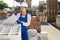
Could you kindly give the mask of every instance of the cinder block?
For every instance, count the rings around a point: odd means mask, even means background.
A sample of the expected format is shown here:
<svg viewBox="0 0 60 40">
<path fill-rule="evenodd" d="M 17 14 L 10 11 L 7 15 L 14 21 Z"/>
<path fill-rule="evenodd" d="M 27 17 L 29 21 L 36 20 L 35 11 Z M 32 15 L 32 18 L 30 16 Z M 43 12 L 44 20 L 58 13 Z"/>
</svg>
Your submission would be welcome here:
<svg viewBox="0 0 60 40">
<path fill-rule="evenodd" d="M 29 37 L 29 40 L 38 40 L 38 36 L 34 36 L 36 37 Z"/>
<path fill-rule="evenodd" d="M 38 40 L 38 33 L 36 29 L 29 29 L 28 32 L 29 40 Z"/>
<path fill-rule="evenodd" d="M 28 35 L 29 37 L 33 37 L 37 35 L 38 34 L 36 29 L 29 29 L 28 31 Z"/>
</svg>

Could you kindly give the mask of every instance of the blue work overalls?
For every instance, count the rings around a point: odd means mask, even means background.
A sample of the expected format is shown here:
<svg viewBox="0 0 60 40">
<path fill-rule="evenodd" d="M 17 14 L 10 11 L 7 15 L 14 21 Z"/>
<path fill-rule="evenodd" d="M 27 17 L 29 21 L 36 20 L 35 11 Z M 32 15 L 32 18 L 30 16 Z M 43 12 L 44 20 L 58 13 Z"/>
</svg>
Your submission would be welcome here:
<svg viewBox="0 0 60 40">
<path fill-rule="evenodd" d="M 28 31 L 27 27 L 22 24 L 21 23 L 21 28 L 22 40 L 28 40 L 28 36 L 27 29 Z M 23 18 L 21 13 L 20 16 L 18 20 L 17 21 L 18 24 L 22 22 L 20 21 L 27 22 L 27 13 L 25 17 L 24 16 Z"/>
</svg>

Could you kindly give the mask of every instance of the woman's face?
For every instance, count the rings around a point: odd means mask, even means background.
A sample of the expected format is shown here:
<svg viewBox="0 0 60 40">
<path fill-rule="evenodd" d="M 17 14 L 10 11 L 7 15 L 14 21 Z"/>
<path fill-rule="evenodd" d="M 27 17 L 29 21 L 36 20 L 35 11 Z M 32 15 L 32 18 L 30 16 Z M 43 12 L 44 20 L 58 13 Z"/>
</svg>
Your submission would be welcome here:
<svg viewBox="0 0 60 40">
<path fill-rule="evenodd" d="M 26 7 L 21 7 L 21 9 L 22 13 L 26 13 Z"/>
</svg>

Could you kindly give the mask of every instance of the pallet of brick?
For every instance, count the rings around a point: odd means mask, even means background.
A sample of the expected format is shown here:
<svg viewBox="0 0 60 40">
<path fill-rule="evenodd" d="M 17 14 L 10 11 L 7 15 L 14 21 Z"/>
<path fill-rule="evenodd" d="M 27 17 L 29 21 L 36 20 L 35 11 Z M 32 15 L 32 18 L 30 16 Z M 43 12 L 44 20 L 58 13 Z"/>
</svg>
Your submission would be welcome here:
<svg viewBox="0 0 60 40">
<path fill-rule="evenodd" d="M 21 28 L 22 27 L 18 26 L 18 24 L 13 25 L 15 26 L 7 25 L 9 26 L 5 25 L 1 25 L 0 28 L 0 40 L 21 40 Z"/>
<path fill-rule="evenodd" d="M 29 25 L 28 29 L 36 29 L 39 33 L 41 30 L 41 28 L 40 23 L 36 16 L 32 16 L 32 18 L 30 26 Z"/>
<path fill-rule="evenodd" d="M 0 18 L 6 18 L 7 16 L 7 14 L 0 10 Z"/>
<path fill-rule="evenodd" d="M 16 18 L 13 14 L 12 16 L 6 19 L 0 26 L 0 40 L 21 40 L 21 26 L 17 24 L 16 23 Z"/>
</svg>

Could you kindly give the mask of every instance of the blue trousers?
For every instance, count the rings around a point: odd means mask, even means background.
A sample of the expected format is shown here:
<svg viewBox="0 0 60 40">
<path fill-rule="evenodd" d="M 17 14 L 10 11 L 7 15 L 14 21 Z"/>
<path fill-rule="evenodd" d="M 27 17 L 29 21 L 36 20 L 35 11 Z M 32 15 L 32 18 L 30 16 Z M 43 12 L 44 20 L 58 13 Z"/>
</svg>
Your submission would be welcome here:
<svg viewBox="0 0 60 40">
<path fill-rule="evenodd" d="M 22 27 L 21 32 L 22 36 L 22 40 L 28 40 L 28 34 L 27 30 L 28 30 L 26 26 L 22 26 L 21 29 Z"/>
</svg>

